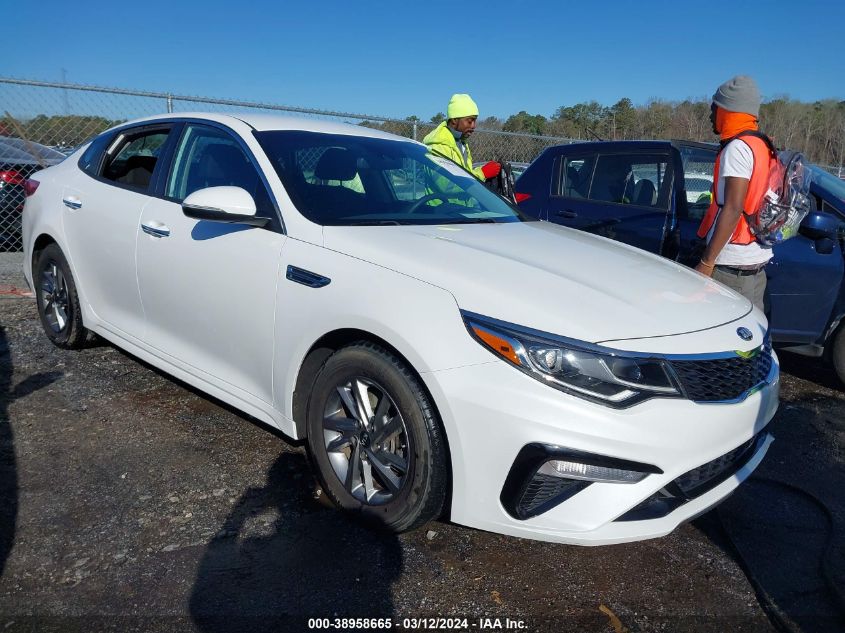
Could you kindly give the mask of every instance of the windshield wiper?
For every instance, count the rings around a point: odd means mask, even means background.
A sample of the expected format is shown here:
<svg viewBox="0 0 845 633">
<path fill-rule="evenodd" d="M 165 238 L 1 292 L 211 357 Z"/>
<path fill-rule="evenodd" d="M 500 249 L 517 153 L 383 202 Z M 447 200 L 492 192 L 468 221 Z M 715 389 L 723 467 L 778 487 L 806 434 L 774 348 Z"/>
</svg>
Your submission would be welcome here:
<svg viewBox="0 0 845 633">
<path fill-rule="evenodd" d="M 464 224 L 487 223 L 499 223 L 496 219 L 490 218 L 464 218 L 462 219 L 451 220 L 441 223 L 444 224 Z"/>
<path fill-rule="evenodd" d="M 393 220 L 367 220 L 365 221 L 356 221 L 347 223 L 348 226 L 375 226 L 386 225 L 399 226 L 403 224 L 399 221 Z"/>
</svg>

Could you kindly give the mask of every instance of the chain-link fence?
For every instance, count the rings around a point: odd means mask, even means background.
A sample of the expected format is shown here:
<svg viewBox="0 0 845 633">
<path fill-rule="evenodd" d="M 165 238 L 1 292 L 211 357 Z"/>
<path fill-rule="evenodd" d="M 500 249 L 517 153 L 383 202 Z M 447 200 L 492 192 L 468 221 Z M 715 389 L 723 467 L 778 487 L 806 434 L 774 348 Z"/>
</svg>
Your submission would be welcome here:
<svg viewBox="0 0 845 633">
<path fill-rule="evenodd" d="M 398 120 L 387 117 L 311 109 L 282 105 L 87 86 L 6 78 L 0 78 L 0 250 L 17 250 L 21 249 L 20 222 L 26 176 L 47 164 L 55 157 L 51 150 L 67 154 L 101 131 L 125 121 L 157 114 L 186 112 L 275 113 L 338 121 L 375 128 L 419 140 L 434 128 L 435 124 L 412 120 Z M 500 160 L 529 163 L 546 147 L 571 141 L 562 138 L 477 129 L 471 144 L 475 161 Z M 20 151 L 13 151 L 6 145 L 19 138 L 27 146 Z"/>
<path fill-rule="evenodd" d="M 57 83 L 5 78 L 0 78 L 0 250 L 17 250 L 21 248 L 20 223 L 26 177 L 34 171 L 55 162 L 98 133 L 121 122 L 154 114 L 187 112 L 276 113 L 345 122 L 379 129 L 421 141 L 436 125 L 416 120 L 398 120 L 387 117 L 312 109 L 283 105 Z M 529 163 L 548 146 L 573 142 L 569 139 L 483 129 L 477 129 L 471 142 L 474 159 L 479 162 L 490 160 Z M 845 176 L 842 165 L 823 167 L 829 172 L 840 177 Z"/>
<path fill-rule="evenodd" d="M 830 173 L 835 176 L 841 179 L 845 179 L 845 165 L 819 165 L 819 167 Z"/>
</svg>

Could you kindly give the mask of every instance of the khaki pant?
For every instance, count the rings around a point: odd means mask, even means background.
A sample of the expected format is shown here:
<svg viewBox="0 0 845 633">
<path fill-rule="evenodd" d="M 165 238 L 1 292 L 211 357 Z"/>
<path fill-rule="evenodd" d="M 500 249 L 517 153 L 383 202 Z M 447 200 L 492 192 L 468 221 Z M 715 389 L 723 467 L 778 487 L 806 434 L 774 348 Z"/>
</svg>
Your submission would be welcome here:
<svg viewBox="0 0 845 633">
<path fill-rule="evenodd" d="M 716 266 L 713 271 L 712 278 L 721 283 L 729 287 L 747 298 L 757 307 L 762 311 L 765 311 L 764 300 L 767 278 L 764 270 L 759 270 L 755 274 L 747 275 L 742 275 L 739 271 L 727 269 L 720 266 Z"/>
</svg>

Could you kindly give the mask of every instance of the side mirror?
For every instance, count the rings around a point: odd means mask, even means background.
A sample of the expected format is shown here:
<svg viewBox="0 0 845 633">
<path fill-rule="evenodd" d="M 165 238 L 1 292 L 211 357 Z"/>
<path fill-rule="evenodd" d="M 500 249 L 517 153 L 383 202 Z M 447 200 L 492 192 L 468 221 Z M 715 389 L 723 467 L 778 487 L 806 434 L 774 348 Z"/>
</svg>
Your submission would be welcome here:
<svg viewBox="0 0 845 633">
<path fill-rule="evenodd" d="M 263 227 L 269 222 L 268 218 L 256 217 L 256 205 L 251 195 L 245 190 L 239 187 L 229 186 L 220 186 L 201 189 L 190 194 L 182 203 L 182 207 L 184 215 L 191 218 L 215 222 L 242 224 L 259 227 Z"/>
<path fill-rule="evenodd" d="M 812 211 L 803 220 L 799 228 L 799 233 L 810 239 L 817 240 L 825 238 L 831 240 L 836 240 L 838 236 L 842 222 L 830 215 L 816 211 Z"/>
</svg>

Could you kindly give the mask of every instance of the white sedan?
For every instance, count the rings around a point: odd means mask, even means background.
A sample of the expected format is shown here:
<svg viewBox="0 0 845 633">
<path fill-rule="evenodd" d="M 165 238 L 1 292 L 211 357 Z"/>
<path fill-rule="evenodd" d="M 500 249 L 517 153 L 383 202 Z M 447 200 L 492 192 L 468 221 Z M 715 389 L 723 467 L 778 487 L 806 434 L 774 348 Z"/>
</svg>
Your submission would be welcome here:
<svg viewBox="0 0 845 633">
<path fill-rule="evenodd" d="M 257 115 L 183 114 L 129 122 L 104 133 L 63 162 L 31 177 L 24 217 L 25 276 L 34 289 L 45 333 L 58 347 L 79 348 L 91 332 L 294 438 L 304 438 L 325 492 L 342 509 L 396 531 L 411 529 L 443 515 L 460 524 L 522 537 L 581 544 L 613 543 L 663 535 L 727 497 L 757 467 L 773 438 L 765 430 L 777 407 L 779 371 L 763 315 L 744 298 L 683 266 L 603 238 L 527 219 L 469 174 L 412 141 L 370 129 L 328 122 Z"/>
</svg>

